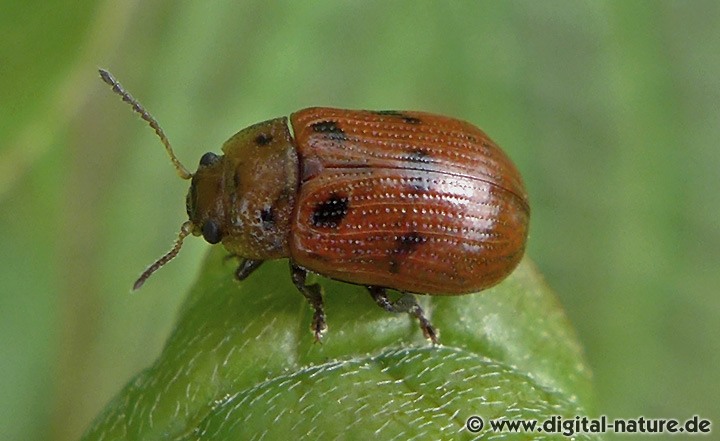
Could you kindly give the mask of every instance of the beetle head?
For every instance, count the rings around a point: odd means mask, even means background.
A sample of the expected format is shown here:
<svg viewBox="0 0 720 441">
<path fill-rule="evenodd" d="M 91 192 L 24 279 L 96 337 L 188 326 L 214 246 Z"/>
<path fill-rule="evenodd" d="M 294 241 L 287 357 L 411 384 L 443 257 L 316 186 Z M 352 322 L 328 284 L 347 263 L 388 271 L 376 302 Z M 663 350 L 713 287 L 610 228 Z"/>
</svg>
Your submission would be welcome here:
<svg viewBox="0 0 720 441">
<path fill-rule="evenodd" d="M 128 103 L 137 114 L 150 125 L 162 142 L 179 176 L 183 179 L 192 180 L 187 199 L 187 209 L 189 220 L 183 223 L 177 239 L 171 250 L 157 260 L 144 271 L 134 284 L 133 289 L 139 289 L 152 274 L 175 257 L 181 249 L 184 238 L 191 234 L 197 236 L 202 235 L 209 243 L 216 243 L 222 241 L 222 219 L 224 218 L 222 208 L 222 171 L 223 157 L 208 152 L 201 158 L 198 170 L 194 175 L 189 172 L 176 157 L 169 141 L 159 124 L 155 119 L 137 100 L 132 97 L 107 70 L 99 69 L 101 79 L 112 88 L 113 92 L 121 96 L 124 102 Z"/>
<path fill-rule="evenodd" d="M 225 234 L 223 230 L 224 220 L 223 198 L 224 178 L 224 156 L 219 156 L 209 151 L 201 157 L 198 169 L 192 178 L 191 185 L 186 198 L 186 208 L 189 220 L 192 225 L 192 234 L 196 236 L 202 235 L 205 240 L 211 244 L 219 243 Z"/>
</svg>

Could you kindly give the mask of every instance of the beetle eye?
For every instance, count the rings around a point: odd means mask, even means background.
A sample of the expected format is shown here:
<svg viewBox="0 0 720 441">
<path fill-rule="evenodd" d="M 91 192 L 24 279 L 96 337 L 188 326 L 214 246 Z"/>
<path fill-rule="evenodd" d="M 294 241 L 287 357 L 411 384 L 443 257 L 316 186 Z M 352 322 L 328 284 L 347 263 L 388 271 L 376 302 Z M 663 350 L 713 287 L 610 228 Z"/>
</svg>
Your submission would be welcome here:
<svg viewBox="0 0 720 441">
<path fill-rule="evenodd" d="M 208 153 L 203 154 L 199 162 L 200 166 L 206 166 L 211 165 L 215 163 L 219 160 L 219 156 L 214 153 L 210 152 L 206 152 Z"/>
<path fill-rule="evenodd" d="M 221 241 L 221 234 L 220 229 L 217 223 L 211 220 L 205 222 L 202 228 L 202 233 L 203 237 L 208 243 L 212 244 L 216 244 Z"/>
</svg>

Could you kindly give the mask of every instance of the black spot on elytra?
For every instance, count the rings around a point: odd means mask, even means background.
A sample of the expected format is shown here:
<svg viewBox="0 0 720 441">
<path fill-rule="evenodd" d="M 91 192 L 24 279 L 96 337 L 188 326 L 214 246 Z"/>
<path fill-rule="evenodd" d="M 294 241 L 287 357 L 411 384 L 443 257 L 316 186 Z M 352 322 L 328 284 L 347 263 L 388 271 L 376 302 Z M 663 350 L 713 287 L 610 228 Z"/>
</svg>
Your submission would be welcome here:
<svg viewBox="0 0 720 441">
<path fill-rule="evenodd" d="M 392 273 L 398 273 L 403 259 L 408 255 L 414 251 L 421 245 L 427 241 L 427 238 L 416 232 L 411 232 L 398 236 L 395 241 L 395 247 L 392 251 L 389 261 L 389 271 Z"/>
<path fill-rule="evenodd" d="M 317 204 L 314 208 L 311 221 L 313 226 L 320 228 L 338 228 L 341 221 L 348 214 L 348 199 L 349 198 L 332 193 L 328 199 Z"/>
<path fill-rule="evenodd" d="M 429 193 L 430 189 L 430 185 L 427 181 L 420 179 L 416 179 L 406 185 L 406 191 L 411 194 Z"/>
<path fill-rule="evenodd" d="M 261 134 L 257 135 L 254 141 L 257 146 L 265 146 L 269 144 L 273 141 L 273 136 L 269 134 L 265 133 L 259 133 Z"/>
<path fill-rule="evenodd" d="M 345 133 L 338 125 L 336 121 L 326 120 L 328 121 L 323 121 L 312 124 L 311 126 L 314 132 L 326 134 L 327 138 L 338 141 L 345 141 L 348 139 Z"/>
<path fill-rule="evenodd" d="M 410 232 L 399 236 L 396 240 L 396 247 L 394 251 L 395 254 L 408 254 L 412 252 L 419 246 L 427 241 L 427 238 L 416 232 Z"/>
<path fill-rule="evenodd" d="M 393 274 L 397 274 L 399 271 L 399 264 L 395 258 L 394 257 L 390 259 L 389 264 L 389 272 Z"/>
<path fill-rule="evenodd" d="M 407 153 L 406 160 L 410 162 L 425 163 L 431 163 L 430 155 L 427 150 L 419 148 L 415 148 Z"/>
<path fill-rule="evenodd" d="M 378 115 L 384 115 L 395 116 L 400 118 L 406 123 L 415 125 L 423 123 L 419 118 L 407 115 L 399 111 L 389 110 L 384 111 L 378 111 L 372 112 Z"/>
<path fill-rule="evenodd" d="M 422 122 L 419 118 L 410 116 L 403 116 L 403 119 L 406 123 L 416 125 L 421 124 Z"/>
<path fill-rule="evenodd" d="M 268 207 L 260 211 L 260 218 L 264 229 L 271 229 L 274 224 L 275 219 L 274 212 L 272 207 Z"/>
</svg>

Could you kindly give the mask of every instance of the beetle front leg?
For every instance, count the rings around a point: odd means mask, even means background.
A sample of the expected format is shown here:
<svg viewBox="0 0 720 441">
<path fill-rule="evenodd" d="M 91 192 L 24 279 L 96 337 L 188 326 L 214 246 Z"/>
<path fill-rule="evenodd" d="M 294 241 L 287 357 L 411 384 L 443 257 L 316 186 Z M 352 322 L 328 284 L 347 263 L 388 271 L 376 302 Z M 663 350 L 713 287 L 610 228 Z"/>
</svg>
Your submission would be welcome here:
<svg viewBox="0 0 720 441">
<path fill-rule="evenodd" d="M 425 337 L 430 340 L 434 344 L 438 344 L 437 333 L 429 320 L 425 317 L 424 312 L 417 302 L 414 296 L 411 294 L 404 293 L 402 297 L 392 303 L 387 296 L 387 289 L 382 287 L 374 286 L 366 286 L 378 306 L 389 312 L 396 313 L 401 313 L 405 312 L 418 319 L 420 327 Z"/>
<path fill-rule="evenodd" d="M 238 281 L 242 281 L 246 278 L 260 266 L 264 261 L 260 260 L 244 259 L 237 268 L 235 272 L 235 276 Z"/>
<path fill-rule="evenodd" d="M 314 309 L 314 313 L 311 328 L 317 342 L 321 341 L 322 336 L 327 330 L 321 286 L 317 283 L 309 285 L 305 284 L 307 276 L 307 270 L 290 262 L 292 281 Z"/>
</svg>

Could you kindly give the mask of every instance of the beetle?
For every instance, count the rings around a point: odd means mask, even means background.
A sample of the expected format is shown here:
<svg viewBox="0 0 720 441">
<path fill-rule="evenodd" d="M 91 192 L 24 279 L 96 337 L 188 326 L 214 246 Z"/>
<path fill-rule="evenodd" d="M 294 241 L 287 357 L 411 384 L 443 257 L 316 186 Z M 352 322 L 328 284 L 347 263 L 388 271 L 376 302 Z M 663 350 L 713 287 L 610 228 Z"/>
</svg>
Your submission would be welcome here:
<svg viewBox="0 0 720 441">
<path fill-rule="evenodd" d="M 292 281 L 314 309 L 312 331 L 319 342 L 327 327 L 320 284 L 306 284 L 308 271 L 366 287 L 377 305 L 392 313 L 408 313 L 417 319 L 425 337 L 437 344 L 437 333 L 412 294 L 457 295 L 480 291 L 501 282 L 518 265 L 526 245 L 530 212 L 528 196 L 518 170 L 504 152 L 480 129 L 464 121 L 423 112 L 346 110 L 330 108 L 307 108 L 283 117 L 255 124 L 233 135 L 222 147 L 223 156 L 210 152 L 201 156 L 196 173 L 191 173 L 177 160 L 169 141 L 155 119 L 107 71 L 100 69 L 100 77 L 156 131 L 180 177 L 192 181 L 186 200 L 187 221 L 183 223 L 173 248 L 145 270 L 133 286 L 137 290 L 153 273 L 177 255 L 187 235 L 201 236 L 210 244 L 221 243 L 231 255 L 241 259 L 234 276 L 243 281 L 266 260 L 289 258 Z M 394 302 L 387 295 L 389 288 L 404 294 Z"/>
</svg>

